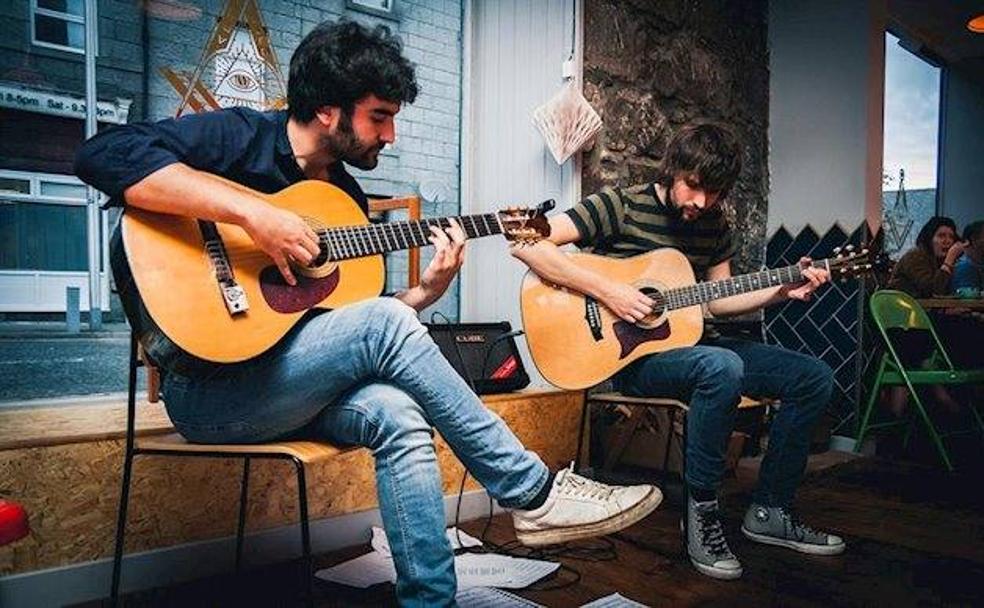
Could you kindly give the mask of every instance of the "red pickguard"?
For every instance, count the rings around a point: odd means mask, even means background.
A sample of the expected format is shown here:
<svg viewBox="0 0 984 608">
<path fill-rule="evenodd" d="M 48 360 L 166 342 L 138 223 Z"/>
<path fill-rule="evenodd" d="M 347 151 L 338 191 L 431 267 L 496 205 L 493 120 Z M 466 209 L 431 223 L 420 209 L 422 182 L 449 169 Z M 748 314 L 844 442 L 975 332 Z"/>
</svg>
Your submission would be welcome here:
<svg viewBox="0 0 984 608">
<path fill-rule="evenodd" d="M 657 327 L 650 329 L 646 329 L 640 328 L 633 324 L 622 321 L 617 321 L 613 327 L 614 332 L 621 348 L 620 359 L 624 359 L 627 356 L 641 344 L 651 341 L 667 339 L 671 333 L 668 321 L 665 321 Z"/>
<path fill-rule="evenodd" d="M 294 286 L 288 285 L 276 266 L 268 266 L 261 271 L 259 278 L 259 282 L 264 299 L 270 308 L 279 313 L 294 313 L 307 310 L 315 306 L 331 294 L 339 283 L 339 269 L 337 268 L 328 276 L 320 278 L 310 278 L 294 273 L 298 284 Z"/>
</svg>

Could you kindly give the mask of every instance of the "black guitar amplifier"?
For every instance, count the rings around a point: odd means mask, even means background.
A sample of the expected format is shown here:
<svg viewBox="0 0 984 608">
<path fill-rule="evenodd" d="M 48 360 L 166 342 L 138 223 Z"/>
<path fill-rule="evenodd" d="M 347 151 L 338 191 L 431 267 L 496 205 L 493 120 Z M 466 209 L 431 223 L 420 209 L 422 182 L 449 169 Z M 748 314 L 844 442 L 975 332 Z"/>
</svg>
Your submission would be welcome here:
<svg viewBox="0 0 984 608">
<path fill-rule="evenodd" d="M 509 322 L 504 321 L 497 323 L 465 323 L 425 324 L 430 334 L 452 366 L 478 394 L 500 393 L 518 390 L 527 386 L 530 382 L 515 341 L 515 336 L 522 334 L 521 330 L 513 331 Z"/>
</svg>

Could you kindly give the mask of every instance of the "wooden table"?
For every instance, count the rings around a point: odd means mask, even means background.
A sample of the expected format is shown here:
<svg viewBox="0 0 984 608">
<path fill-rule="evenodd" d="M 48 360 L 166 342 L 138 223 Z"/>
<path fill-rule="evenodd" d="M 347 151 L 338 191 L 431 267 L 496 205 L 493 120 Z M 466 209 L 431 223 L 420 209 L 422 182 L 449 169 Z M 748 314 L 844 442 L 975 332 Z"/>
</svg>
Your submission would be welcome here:
<svg viewBox="0 0 984 608">
<path fill-rule="evenodd" d="M 922 307 L 927 309 L 936 308 L 961 308 L 975 311 L 984 312 L 984 298 L 967 299 L 959 298 L 930 298 L 926 299 L 919 299 L 917 300 Z"/>
</svg>

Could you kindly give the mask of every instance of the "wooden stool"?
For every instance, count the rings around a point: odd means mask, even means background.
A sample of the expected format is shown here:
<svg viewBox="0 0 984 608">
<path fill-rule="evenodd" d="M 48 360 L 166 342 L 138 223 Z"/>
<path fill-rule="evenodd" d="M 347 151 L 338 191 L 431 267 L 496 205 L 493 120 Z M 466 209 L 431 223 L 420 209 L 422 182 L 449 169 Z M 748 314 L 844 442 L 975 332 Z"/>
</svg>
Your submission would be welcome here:
<svg viewBox="0 0 984 608">
<path fill-rule="evenodd" d="M 625 415 L 628 421 L 616 434 L 607 451 L 603 468 L 608 471 L 616 464 L 631 441 L 635 433 L 644 422 L 645 417 L 632 411 L 637 408 L 669 408 L 671 413 L 680 412 L 684 418 L 683 425 L 683 453 L 686 453 L 686 430 L 685 417 L 690 405 L 676 399 L 659 397 L 634 397 L 625 395 L 619 392 L 601 392 L 587 395 L 582 413 L 576 461 L 576 468 L 582 467 L 582 452 L 586 463 L 590 461 L 590 408 L 593 403 L 604 403 L 614 405 L 616 409 Z M 738 410 L 759 407 L 772 407 L 777 404 L 777 400 L 765 398 L 759 399 L 742 396 Z M 664 468 L 669 458 L 672 432 L 668 431 L 666 446 L 663 461 Z"/>
</svg>

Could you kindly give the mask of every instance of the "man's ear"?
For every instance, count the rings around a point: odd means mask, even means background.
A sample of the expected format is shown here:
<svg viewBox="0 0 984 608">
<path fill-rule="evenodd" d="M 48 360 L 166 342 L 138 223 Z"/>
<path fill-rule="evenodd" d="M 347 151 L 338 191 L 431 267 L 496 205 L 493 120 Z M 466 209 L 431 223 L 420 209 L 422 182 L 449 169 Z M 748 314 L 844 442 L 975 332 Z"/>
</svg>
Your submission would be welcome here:
<svg viewBox="0 0 984 608">
<path fill-rule="evenodd" d="M 341 108 L 334 106 L 322 106 L 315 111 L 315 119 L 323 126 L 331 130 L 332 130 L 336 127 L 341 115 Z"/>
</svg>

